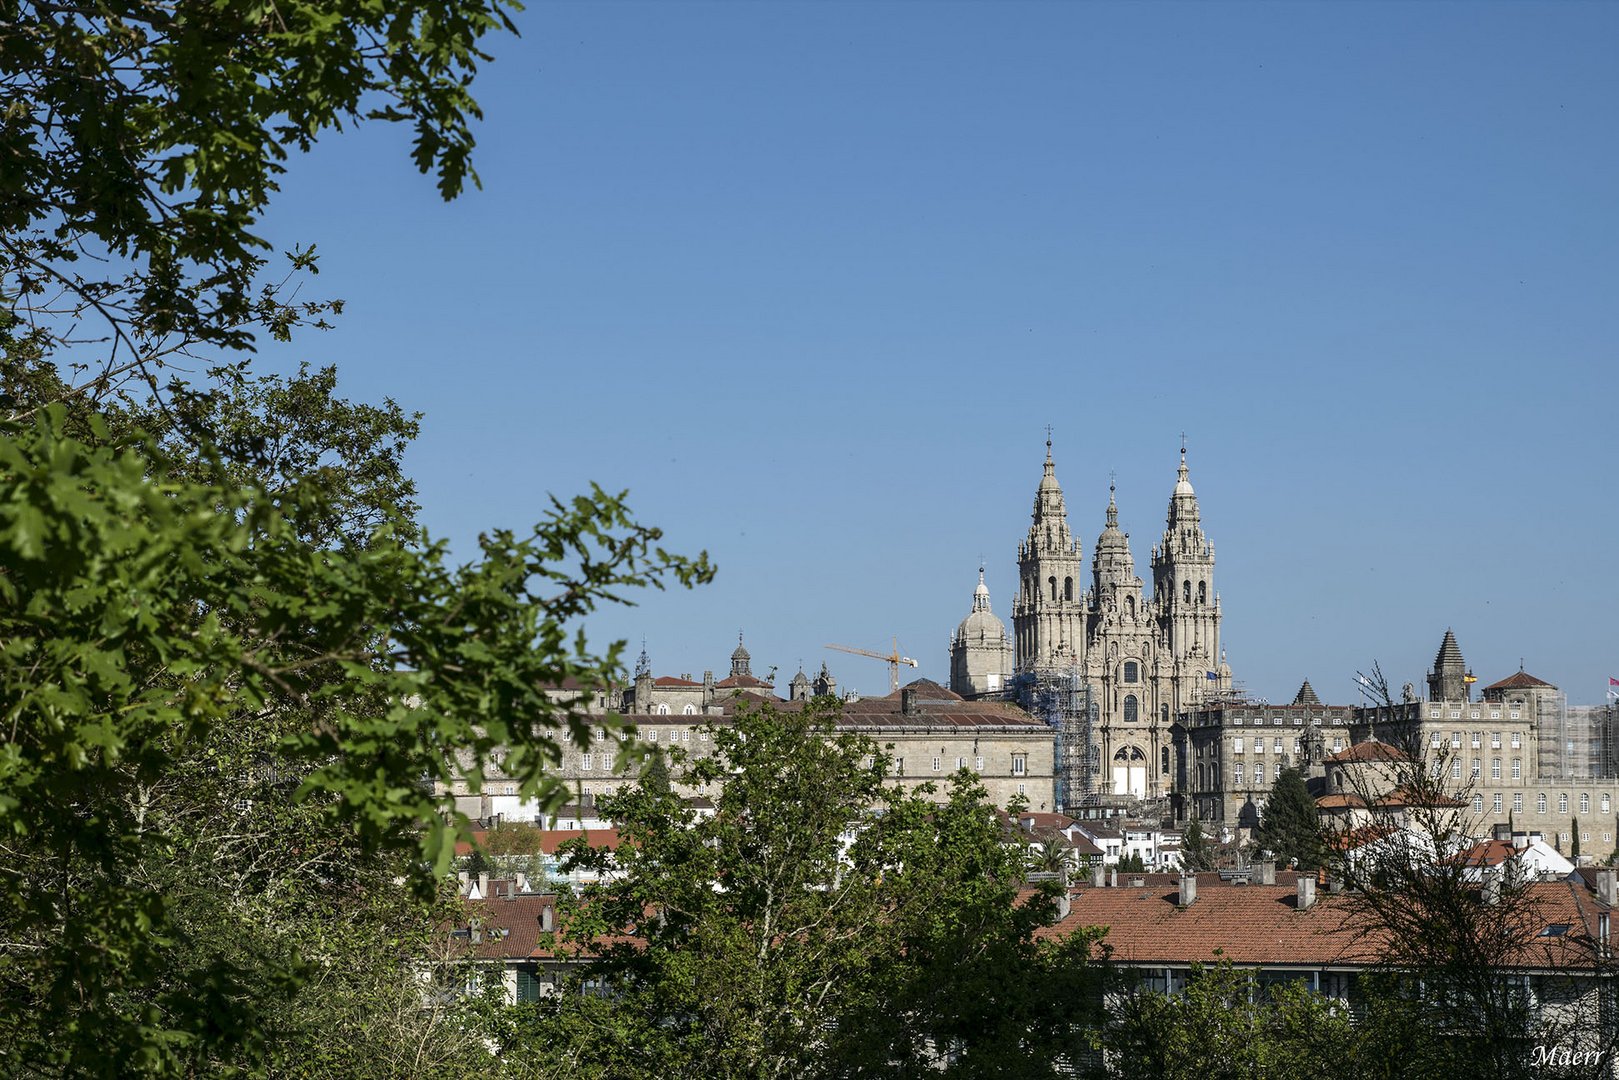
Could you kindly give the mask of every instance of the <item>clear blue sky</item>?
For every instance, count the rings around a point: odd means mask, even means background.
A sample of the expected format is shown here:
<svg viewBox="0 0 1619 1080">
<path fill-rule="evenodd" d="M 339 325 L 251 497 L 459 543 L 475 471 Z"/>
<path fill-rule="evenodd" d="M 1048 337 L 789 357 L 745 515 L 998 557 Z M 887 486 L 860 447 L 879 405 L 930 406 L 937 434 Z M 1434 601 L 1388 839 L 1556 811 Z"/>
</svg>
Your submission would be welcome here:
<svg viewBox="0 0 1619 1080">
<path fill-rule="evenodd" d="M 447 206 L 408 165 L 406 133 L 378 125 L 342 135 L 294 164 L 268 228 L 277 241 L 318 241 L 324 270 L 310 288 L 349 301 L 339 329 L 265 358 L 339 363 L 350 397 L 392 396 L 427 416 L 411 458 L 429 527 L 466 554 L 480 529 L 533 521 L 549 492 L 628 487 L 634 507 L 680 550 L 708 549 L 720 568 L 714 585 L 601 615 L 590 632 L 646 642 L 657 673 L 724 671 L 740 628 L 761 672 L 831 664 L 842 685 L 886 693 L 886 666 L 822 650 L 829 641 L 884 648 L 894 635 L 930 678 L 947 680 L 947 638 L 968 609 L 982 555 L 997 614 L 1009 618 L 1015 563 L 1052 424 L 1059 475 L 1087 560 L 1102 524 L 1110 471 L 1141 576 L 1162 524 L 1184 430 L 1225 611 L 1224 638 L 1238 681 L 1258 696 L 1287 700 L 1306 675 L 1327 700 L 1353 701 L 1352 673 L 1377 658 L 1396 684 L 1421 678 L 1449 626 L 1484 683 L 1526 667 L 1592 703 L 1618 671 L 1614 412 L 1619 403 L 1619 6 L 1608 4 L 538 4 L 519 17 L 523 37 L 491 42 L 498 59 L 478 80 L 481 190 Z"/>
</svg>

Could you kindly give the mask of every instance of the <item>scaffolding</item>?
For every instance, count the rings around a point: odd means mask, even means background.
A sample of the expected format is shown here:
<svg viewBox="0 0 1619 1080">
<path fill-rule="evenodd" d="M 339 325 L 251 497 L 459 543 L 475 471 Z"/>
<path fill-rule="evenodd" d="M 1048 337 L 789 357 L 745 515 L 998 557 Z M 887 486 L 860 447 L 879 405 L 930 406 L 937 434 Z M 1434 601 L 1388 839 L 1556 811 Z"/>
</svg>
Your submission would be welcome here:
<svg viewBox="0 0 1619 1080">
<path fill-rule="evenodd" d="M 1096 805 L 1100 799 L 1095 784 L 1100 771 L 1100 750 L 1095 736 L 1096 714 L 1089 689 L 1075 668 L 1050 668 L 1018 676 L 1013 687 L 1015 698 L 1024 709 L 1054 730 L 1054 769 L 1055 805 L 1064 813 L 1075 814 L 1081 807 Z"/>
</svg>

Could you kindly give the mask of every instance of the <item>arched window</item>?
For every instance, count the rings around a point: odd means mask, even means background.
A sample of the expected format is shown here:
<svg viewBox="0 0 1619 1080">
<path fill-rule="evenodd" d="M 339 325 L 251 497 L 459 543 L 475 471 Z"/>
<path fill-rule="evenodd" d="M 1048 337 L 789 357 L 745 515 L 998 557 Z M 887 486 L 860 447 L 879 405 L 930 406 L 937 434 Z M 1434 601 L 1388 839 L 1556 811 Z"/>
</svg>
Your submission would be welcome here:
<svg viewBox="0 0 1619 1080">
<path fill-rule="evenodd" d="M 1129 619 L 1134 619 L 1136 612 L 1136 604 L 1134 596 L 1126 596 L 1126 612 Z"/>
<path fill-rule="evenodd" d="M 1233 766 L 1233 780 L 1236 785 L 1242 785 L 1244 782 L 1244 767 L 1242 763 L 1238 763 Z"/>
<path fill-rule="evenodd" d="M 1590 793 L 1582 792 L 1579 798 L 1580 811 L 1582 814 L 1590 812 Z"/>
<path fill-rule="evenodd" d="M 1183 597 L 1185 601 L 1189 603 L 1191 599 L 1191 583 L 1189 579 L 1183 582 Z"/>
<path fill-rule="evenodd" d="M 1197 592 L 1197 601 L 1199 605 L 1205 604 L 1207 599 L 1206 590 L 1206 581 L 1199 581 Z"/>
<path fill-rule="evenodd" d="M 1256 785 L 1264 783 L 1265 767 L 1263 763 L 1256 763 L 1254 766 L 1253 780 Z"/>
<path fill-rule="evenodd" d="M 669 715 L 670 713 L 669 705 L 659 703 L 654 710 L 657 715 Z"/>
<path fill-rule="evenodd" d="M 1124 720 L 1127 722 L 1135 722 L 1138 717 L 1138 700 L 1136 696 L 1132 694 L 1126 696 L 1124 700 Z"/>
<path fill-rule="evenodd" d="M 697 709 L 695 705 L 688 703 L 683 707 L 682 712 L 683 715 L 694 715 L 697 713 Z"/>
<path fill-rule="evenodd" d="M 1126 661 L 1123 666 L 1123 682 L 1132 684 L 1139 682 L 1139 663 L 1133 661 Z"/>
<path fill-rule="evenodd" d="M 1048 579 L 1049 583 L 1051 600 L 1054 602 L 1058 599 L 1057 580 L 1054 575 Z"/>
<path fill-rule="evenodd" d="M 1568 808 L 1569 802 L 1567 793 L 1560 793 L 1558 800 L 1558 814 L 1564 814 L 1568 813 Z"/>
<path fill-rule="evenodd" d="M 1170 772 L 1170 752 L 1168 746 L 1161 748 L 1161 773 L 1168 776 Z"/>
<path fill-rule="evenodd" d="M 1064 577 L 1063 598 L 1066 601 L 1073 601 L 1073 581 L 1072 577 Z"/>
<path fill-rule="evenodd" d="M 1609 793 L 1603 793 L 1600 797 L 1600 808 L 1602 813 L 1609 813 L 1611 806 Z"/>
<path fill-rule="evenodd" d="M 1170 712 L 1168 704 L 1162 704 L 1160 712 L 1161 722 L 1167 726 L 1170 721 Z"/>
<path fill-rule="evenodd" d="M 1473 800 L 1473 811 L 1476 813 L 1482 813 L 1484 808 L 1484 802 L 1482 794 L 1475 794 Z"/>
<path fill-rule="evenodd" d="M 1537 795 L 1537 813 L 1544 814 L 1547 812 L 1547 797 L 1545 793 L 1541 793 Z"/>
</svg>

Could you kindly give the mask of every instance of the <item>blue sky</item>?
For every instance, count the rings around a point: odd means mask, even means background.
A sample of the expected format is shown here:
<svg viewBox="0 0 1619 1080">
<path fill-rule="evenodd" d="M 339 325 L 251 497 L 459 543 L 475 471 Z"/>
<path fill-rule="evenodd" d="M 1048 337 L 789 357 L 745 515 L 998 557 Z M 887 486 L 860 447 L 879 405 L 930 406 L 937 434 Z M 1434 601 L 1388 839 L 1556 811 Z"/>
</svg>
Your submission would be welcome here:
<svg viewBox="0 0 1619 1080">
<path fill-rule="evenodd" d="M 1009 618 L 1015 565 L 1051 424 L 1059 475 L 1087 560 L 1102 525 L 1110 472 L 1141 575 L 1162 525 L 1184 430 L 1225 611 L 1224 640 L 1238 681 L 1257 696 L 1287 700 L 1306 676 L 1327 700 L 1354 701 L 1353 672 L 1378 659 L 1394 681 L 1420 680 L 1448 626 L 1484 683 L 1526 667 L 1592 703 L 1615 673 L 1615 405 L 1619 405 L 1618 6 L 1590 4 L 848 4 L 534 4 L 478 80 L 481 190 L 447 206 L 409 166 L 405 131 L 362 126 L 294 162 L 266 229 L 277 242 L 318 242 L 323 272 L 308 288 L 348 301 L 339 329 L 266 354 L 268 365 L 337 362 L 350 397 L 392 397 L 427 416 L 411 458 L 429 528 L 466 554 L 479 530 L 532 522 L 550 493 L 628 487 L 633 507 L 679 550 L 707 549 L 720 567 L 715 584 L 600 615 L 590 633 L 645 642 L 658 673 L 723 671 L 741 629 L 760 672 L 830 664 L 843 686 L 886 693 L 886 666 L 822 649 L 830 641 L 883 649 L 894 635 L 927 677 L 946 680 L 948 635 L 967 612 L 982 556 L 997 613 Z"/>
</svg>

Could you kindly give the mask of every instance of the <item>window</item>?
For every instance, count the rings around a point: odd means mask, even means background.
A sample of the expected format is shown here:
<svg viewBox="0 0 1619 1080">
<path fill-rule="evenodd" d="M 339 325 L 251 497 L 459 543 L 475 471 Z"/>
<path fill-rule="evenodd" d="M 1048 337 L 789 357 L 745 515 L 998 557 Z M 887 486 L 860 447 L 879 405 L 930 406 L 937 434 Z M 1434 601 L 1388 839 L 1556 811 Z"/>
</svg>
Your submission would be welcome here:
<svg viewBox="0 0 1619 1080">
<path fill-rule="evenodd" d="M 1240 763 L 1236 763 L 1233 768 L 1233 778 L 1235 784 L 1240 785 L 1244 783 L 1244 766 Z"/>
<path fill-rule="evenodd" d="M 1476 709 L 1472 709 L 1470 713 L 1470 718 L 1475 719 L 1480 718 L 1480 711 Z"/>
<path fill-rule="evenodd" d="M 1280 754 L 1283 752 L 1283 741 L 1282 737 L 1277 737 L 1274 739 L 1273 750 L 1275 753 Z"/>
<path fill-rule="evenodd" d="M 1026 755 L 1022 754 L 1014 754 L 1012 758 L 1012 771 L 1014 776 L 1021 776 L 1026 775 Z"/>
<path fill-rule="evenodd" d="M 705 730 L 699 732 L 699 742 L 707 742 L 709 737 L 707 731 Z"/>
<path fill-rule="evenodd" d="M 1500 792 L 1493 794 L 1493 804 L 1492 809 L 1495 814 L 1500 814 L 1503 810 L 1503 796 Z"/>
<path fill-rule="evenodd" d="M 1567 814 L 1569 804 L 1568 795 L 1565 793 L 1561 793 L 1558 798 L 1558 814 Z"/>
<path fill-rule="evenodd" d="M 1603 842 L 1611 842 L 1613 838 L 1612 831 L 1604 831 L 1603 836 Z"/>
<path fill-rule="evenodd" d="M 1582 830 L 1581 835 L 1581 839 L 1582 843 L 1589 843 L 1591 834 L 1588 830 Z"/>
<path fill-rule="evenodd" d="M 1476 731 L 1471 733 L 1471 744 L 1472 748 L 1480 748 L 1482 740 L 1482 732 Z"/>
<path fill-rule="evenodd" d="M 978 755 L 975 759 L 975 770 L 981 773 L 984 768 L 984 758 Z"/>
<path fill-rule="evenodd" d="M 697 707 L 694 705 L 689 703 L 683 706 L 682 713 L 684 715 L 697 715 Z"/>
<path fill-rule="evenodd" d="M 1570 833 L 1566 832 L 1559 833 L 1561 841 L 1566 843 L 1571 840 Z M 1566 933 L 1567 924 L 1556 924 L 1563 926 L 1562 933 Z"/>
<path fill-rule="evenodd" d="M 1232 753 L 1237 754 L 1244 753 L 1244 741 L 1243 737 L 1235 737 L 1233 740 Z"/>
<path fill-rule="evenodd" d="M 1475 779 L 1480 778 L 1482 771 L 1481 764 L 1481 759 L 1477 758 L 1473 758 L 1471 764 L 1471 769 L 1470 773 L 1471 777 Z"/>
<path fill-rule="evenodd" d="M 648 731 L 646 734 L 646 741 L 654 743 L 658 741 L 658 731 L 654 729 Z"/>
<path fill-rule="evenodd" d="M 904 757 L 897 757 L 895 761 L 894 771 L 896 776 L 901 776 L 905 774 L 905 761 Z"/>
<path fill-rule="evenodd" d="M 1521 749 L 1521 733 L 1517 731 L 1510 732 L 1510 746 L 1514 749 Z"/>
<path fill-rule="evenodd" d="M 581 768 L 584 770 L 591 770 L 593 766 L 593 755 L 590 753 L 583 753 L 581 760 Z"/>
<path fill-rule="evenodd" d="M 1500 758 L 1492 758 L 1491 763 L 1491 780 L 1499 780 L 1502 778 L 1502 762 Z"/>
<path fill-rule="evenodd" d="M 1441 748 L 1443 739 L 1443 733 L 1436 730 L 1431 733 L 1431 737 L 1430 744 L 1432 748 L 1437 749 Z"/>
<path fill-rule="evenodd" d="M 1451 747 L 1458 750 L 1462 745 L 1462 733 L 1459 731 L 1453 731 L 1451 734 Z"/>
<path fill-rule="evenodd" d="M 1462 767 L 1460 758 L 1454 758 L 1451 763 L 1451 778 L 1455 780 L 1461 779 L 1461 771 Z"/>
<path fill-rule="evenodd" d="M 1264 783 L 1265 771 L 1265 767 L 1263 763 L 1257 763 L 1254 767 L 1253 781 L 1256 785 Z"/>
<path fill-rule="evenodd" d="M 1072 577 L 1064 577 L 1064 601 L 1073 601 L 1073 581 Z"/>
<path fill-rule="evenodd" d="M 941 771 L 941 758 L 938 756 L 932 756 L 932 770 L 936 772 Z"/>
<path fill-rule="evenodd" d="M 1514 812 L 1523 812 L 1523 794 L 1520 792 L 1513 793 L 1512 808 Z"/>
<path fill-rule="evenodd" d="M 1335 736 L 1333 740 L 1333 749 L 1335 752 L 1343 749 L 1343 738 L 1340 736 Z"/>
<path fill-rule="evenodd" d="M 1601 812 L 1606 813 L 1610 812 L 1611 806 L 1609 793 L 1603 793 L 1600 797 L 1600 806 Z"/>
<path fill-rule="evenodd" d="M 1537 796 L 1537 813 L 1544 814 L 1547 812 L 1547 797 L 1545 793 L 1539 793 Z"/>
<path fill-rule="evenodd" d="M 659 703 L 654 710 L 657 715 L 668 715 L 671 713 L 668 705 L 663 703 Z"/>
<path fill-rule="evenodd" d="M 1138 717 L 1138 699 L 1134 694 L 1125 696 L 1124 703 L 1124 718 L 1125 722 L 1135 722 Z"/>
<path fill-rule="evenodd" d="M 1500 749 L 1502 744 L 1501 734 L 1500 732 L 1492 732 L 1491 737 L 1491 747 L 1494 749 Z"/>
<path fill-rule="evenodd" d="M 1520 719 L 1520 712 L 1517 708 L 1510 710 L 1509 714 L 1509 718 L 1514 719 Z"/>
<path fill-rule="evenodd" d="M 1296 756 L 1302 752 L 1302 740 L 1296 737 L 1293 741 L 1293 752 Z"/>
<path fill-rule="evenodd" d="M 1580 814 L 1588 814 L 1590 811 L 1590 794 L 1586 792 L 1582 792 L 1579 797 Z"/>
<path fill-rule="evenodd" d="M 1483 798 L 1482 794 L 1475 794 L 1473 798 L 1473 811 L 1476 813 L 1482 813 L 1484 808 Z"/>
<path fill-rule="evenodd" d="M 955 763 L 955 769 L 958 771 L 966 768 L 966 759 L 962 756 L 957 756 Z"/>
<path fill-rule="evenodd" d="M 1513 758 L 1511 764 L 1511 778 L 1515 780 L 1522 778 L 1522 758 Z"/>
<path fill-rule="evenodd" d="M 1017 786 L 1017 791 L 1019 795 L 1026 795 L 1026 785 L 1020 782 Z"/>
<path fill-rule="evenodd" d="M 1123 666 L 1123 682 L 1132 684 L 1139 682 L 1139 664 L 1135 661 L 1126 661 Z"/>
</svg>

